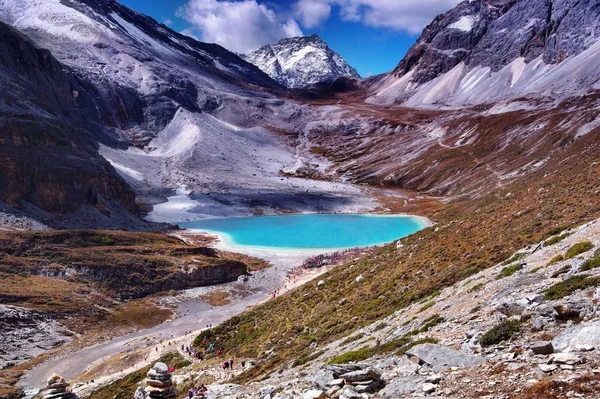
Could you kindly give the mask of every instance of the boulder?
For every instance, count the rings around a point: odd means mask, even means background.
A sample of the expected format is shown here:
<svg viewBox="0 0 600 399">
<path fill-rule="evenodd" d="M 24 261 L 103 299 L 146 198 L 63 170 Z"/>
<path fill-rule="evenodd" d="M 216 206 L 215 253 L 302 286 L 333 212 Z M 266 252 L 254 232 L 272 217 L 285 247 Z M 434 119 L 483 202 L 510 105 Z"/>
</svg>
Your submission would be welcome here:
<svg viewBox="0 0 600 399">
<path fill-rule="evenodd" d="M 581 363 L 581 360 L 578 355 L 577 355 L 573 353 L 556 353 L 551 356 L 550 360 L 552 363 L 559 364 L 567 364 L 572 365 L 576 364 Z"/>
<path fill-rule="evenodd" d="M 540 364 L 539 366 L 540 370 L 546 373 L 548 373 L 556 370 L 558 367 L 557 365 L 547 364 Z"/>
<path fill-rule="evenodd" d="M 326 399 L 326 395 L 324 391 L 318 389 L 315 389 L 307 391 L 302 395 L 302 399 Z"/>
<path fill-rule="evenodd" d="M 365 369 L 361 370 L 345 373 L 339 377 L 349 382 L 353 382 L 370 381 L 380 380 L 381 378 L 377 372 L 372 369 Z"/>
<path fill-rule="evenodd" d="M 476 356 L 469 355 L 459 351 L 440 345 L 430 343 L 417 345 L 406 352 L 407 355 L 418 359 L 421 364 L 426 364 L 434 369 L 434 371 L 441 371 L 453 367 L 473 367 L 484 362 L 483 358 Z"/>
<path fill-rule="evenodd" d="M 392 399 L 396 399 L 406 397 L 410 395 L 414 392 L 420 389 L 424 381 L 421 377 L 417 376 L 412 376 L 408 377 L 400 377 L 389 382 L 384 389 L 379 392 L 379 395 L 383 398 Z"/>
<path fill-rule="evenodd" d="M 552 342 L 546 341 L 539 341 L 529 345 L 529 349 L 531 349 L 535 354 L 544 355 L 548 355 L 553 353 L 554 352 L 554 348 L 553 347 Z"/>
<path fill-rule="evenodd" d="M 431 383 L 426 383 L 422 385 L 422 391 L 427 394 L 434 392 L 436 390 L 437 386 Z"/>
<path fill-rule="evenodd" d="M 421 367 L 421 366 L 405 357 L 403 357 L 398 361 L 397 366 L 395 370 L 398 374 L 405 375 L 414 375 Z"/>
<path fill-rule="evenodd" d="M 586 345 L 596 347 L 600 346 L 600 321 L 583 323 L 565 330 L 551 341 L 556 352 L 563 352 L 573 351 L 580 347 Z"/>
</svg>

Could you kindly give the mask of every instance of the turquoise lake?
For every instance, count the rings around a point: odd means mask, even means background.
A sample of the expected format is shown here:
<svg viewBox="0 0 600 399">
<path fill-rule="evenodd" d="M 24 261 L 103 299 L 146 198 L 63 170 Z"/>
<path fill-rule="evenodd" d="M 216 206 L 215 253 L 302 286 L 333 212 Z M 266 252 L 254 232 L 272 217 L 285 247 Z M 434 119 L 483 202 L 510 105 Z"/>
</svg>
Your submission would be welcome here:
<svg viewBox="0 0 600 399">
<path fill-rule="evenodd" d="M 386 216 L 335 214 L 305 214 L 299 215 L 214 219 L 178 223 L 181 228 L 200 230 L 220 235 L 226 245 L 289 249 L 337 249 L 370 246 L 388 243 L 416 232 L 426 227 L 422 219 L 408 216 Z"/>
</svg>

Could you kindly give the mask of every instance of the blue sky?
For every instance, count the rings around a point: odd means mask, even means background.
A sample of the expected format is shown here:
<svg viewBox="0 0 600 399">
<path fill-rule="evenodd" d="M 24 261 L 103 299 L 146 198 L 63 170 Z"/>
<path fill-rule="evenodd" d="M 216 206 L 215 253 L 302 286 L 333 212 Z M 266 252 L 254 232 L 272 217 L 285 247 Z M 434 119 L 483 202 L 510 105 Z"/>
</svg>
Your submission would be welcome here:
<svg viewBox="0 0 600 399">
<path fill-rule="evenodd" d="M 119 0 L 125 5 L 168 25 L 175 30 L 208 42 L 215 42 L 235 52 L 246 52 L 268 43 L 272 43 L 283 37 L 318 34 L 336 51 L 342 55 L 364 77 L 390 71 L 395 67 L 418 37 L 423 27 L 437 15 L 455 6 L 460 0 L 151 0 Z"/>
</svg>

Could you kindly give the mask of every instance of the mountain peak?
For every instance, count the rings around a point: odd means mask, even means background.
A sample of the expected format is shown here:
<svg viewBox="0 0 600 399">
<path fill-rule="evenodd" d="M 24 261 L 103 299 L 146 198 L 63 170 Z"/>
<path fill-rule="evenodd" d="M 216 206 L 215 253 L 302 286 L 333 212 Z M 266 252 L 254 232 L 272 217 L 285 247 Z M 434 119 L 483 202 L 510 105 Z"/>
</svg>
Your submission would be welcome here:
<svg viewBox="0 0 600 399">
<path fill-rule="evenodd" d="M 359 77 L 358 72 L 345 61 L 339 54 L 334 51 L 316 34 L 306 36 L 295 37 L 282 39 L 276 43 L 266 45 L 247 55 L 246 60 L 254 64 L 282 85 L 292 88 L 299 88 L 318 83 L 332 81 L 344 76 Z"/>
</svg>

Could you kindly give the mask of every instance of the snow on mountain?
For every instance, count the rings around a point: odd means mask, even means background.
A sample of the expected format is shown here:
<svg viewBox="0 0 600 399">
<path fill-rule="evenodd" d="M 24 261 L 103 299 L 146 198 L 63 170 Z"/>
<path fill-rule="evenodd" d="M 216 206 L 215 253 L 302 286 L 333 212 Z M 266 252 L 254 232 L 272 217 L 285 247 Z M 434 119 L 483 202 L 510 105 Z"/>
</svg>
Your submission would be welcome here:
<svg viewBox="0 0 600 399">
<path fill-rule="evenodd" d="M 185 212 L 151 214 L 152 220 L 175 220 L 185 214 L 187 218 L 264 213 L 295 210 L 313 211 L 344 211 L 364 203 L 374 206 L 368 198 L 350 185 L 331 182 L 316 182 L 281 176 L 280 170 L 293 171 L 295 167 L 315 168 L 320 162 L 314 155 L 299 154 L 293 138 L 274 133 L 279 132 L 298 132 L 311 116 L 311 108 L 276 96 L 283 88 L 257 67 L 218 45 L 203 43 L 177 33 L 153 20 L 126 7 L 115 0 L 0 0 L 0 19 L 29 36 L 38 46 L 49 50 L 71 72 L 87 83 L 86 90 L 79 90 L 79 104 L 93 102 L 106 131 L 99 133 L 101 153 L 136 193 L 139 202 L 172 210 L 181 204 Z M 323 54 L 341 64 L 338 56 L 324 52 L 316 40 L 311 40 L 319 51 L 305 51 L 305 59 L 317 60 Z M 285 67 L 303 63 L 290 57 Z"/>
<path fill-rule="evenodd" d="M 257 66 L 280 84 L 290 88 L 301 88 L 316 83 L 332 81 L 344 76 L 360 77 L 356 70 L 352 67 L 337 53 L 330 49 L 328 45 L 316 35 L 300 37 L 285 38 L 274 44 L 264 46 L 245 56 L 246 60 Z"/>
<path fill-rule="evenodd" d="M 580 94 L 597 87 L 600 80 L 600 55 L 598 51 L 600 32 L 600 6 L 597 1 L 545 0 L 473 0 L 460 3 L 457 7 L 438 17 L 424 29 L 422 35 L 394 71 L 371 86 L 372 94 L 367 102 L 381 104 L 404 103 L 411 106 L 464 105 L 495 102 L 528 95 L 558 97 Z"/>
</svg>

